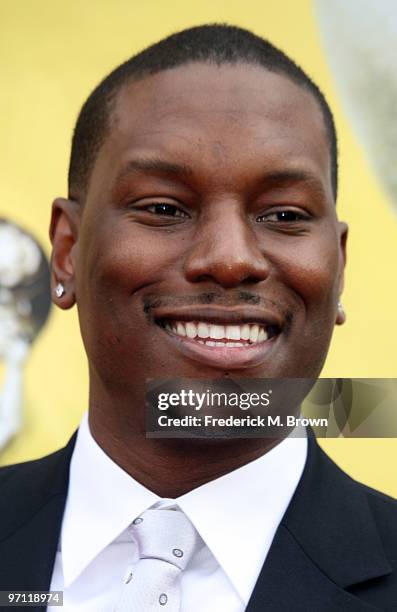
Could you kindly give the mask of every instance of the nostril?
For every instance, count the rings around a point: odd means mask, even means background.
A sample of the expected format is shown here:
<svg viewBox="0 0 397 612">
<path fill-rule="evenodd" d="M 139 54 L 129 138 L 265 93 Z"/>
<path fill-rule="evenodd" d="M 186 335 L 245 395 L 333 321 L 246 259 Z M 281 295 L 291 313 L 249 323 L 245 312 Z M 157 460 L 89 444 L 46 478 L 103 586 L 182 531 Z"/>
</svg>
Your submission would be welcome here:
<svg viewBox="0 0 397 612">
<path fill-rule="evenodd" d="M 255 284 L 260 282 L 266 279 L 268 275 L 264 276 L 265 277 L 252 275 L 242 280 L 241 284 L 249 285 L 250 284 Z"/>
<path fill-rule="evenodd" d="M 269 274 L 269 269 L 267 263 L 263 266 L 253 266 L 241 261 L 236 263 L 230 262 L 221 262 L 198 266 L 187 267 L 185 271 L 186 278 L 189 282 L 196 283 L 204 282 L 208 281 L 215 282 L 219 285 L 225 288 L 235 288 L 241 285 L 249 285 L 256 284 L 266 279 Z"/>
</svg>

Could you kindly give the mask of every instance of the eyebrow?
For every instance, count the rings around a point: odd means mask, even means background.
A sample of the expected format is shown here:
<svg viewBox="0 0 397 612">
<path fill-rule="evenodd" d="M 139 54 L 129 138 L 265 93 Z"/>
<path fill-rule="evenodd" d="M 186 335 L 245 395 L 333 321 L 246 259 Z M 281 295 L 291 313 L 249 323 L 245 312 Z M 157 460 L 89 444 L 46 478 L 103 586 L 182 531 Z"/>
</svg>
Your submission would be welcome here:
<svg viewBox="0 0 397 612">
<path fill-rule="evenodd" d="M 322 183 L 316 175 L 310 171 L 298 169 L 287 169 L 285 170 L 271 170 L 262 174 L 259 180 L 269 187 L 278 188 L 276 187 L 285 188 L 301 184 L 305 185 L 321 196 L 325 198 L 325 191 Z M 135 172 L 139 172 L 158 173 L 172 175 L 176 177 L 185 177 L 194 175 L 194 169 L 187 164 L 171 162 L 157 157 L 147 157 L 129 160 L 118 176 L 118 180 L 121 180 L 128 175 Z"/>
<path fill-rule="evenodd" d="M 193 175 L 193 169 L 186 164 L 174 163 L 155 157 L 149 157 L 147 158 L 142 158 L 129 160 L 126 165 L 121 171 L 117 179 L 121 179 L 131 173 L 138 172 L 143 172 L 160 173 L 178 176 Z"/>
<path fill-rule="evenodd" d="M 309 171 L 296 169 L 298 170 L 291 170 L 271 171 L 263 175 L 263 181 L 271 187 L 287 187 L 302 184 L 318 194 L 322 197 L 325 197 L 325 190 L 321 180 L 313 173 Z"/>
</svg>

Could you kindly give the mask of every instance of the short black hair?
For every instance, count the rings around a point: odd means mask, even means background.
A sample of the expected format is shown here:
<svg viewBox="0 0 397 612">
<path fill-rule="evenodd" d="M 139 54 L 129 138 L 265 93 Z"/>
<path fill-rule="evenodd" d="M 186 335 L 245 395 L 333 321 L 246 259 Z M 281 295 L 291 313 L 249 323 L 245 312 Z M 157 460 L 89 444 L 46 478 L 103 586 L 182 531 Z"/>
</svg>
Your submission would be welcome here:
<svg viewBox="0 0 397 612">
<path fill-rule="evenodd" d="M 301 68 L 283 52 L 268 41 L 243 28 L 224 24 L 210 24 L 195 27 L 178 32 L 150 46 L 114 69 L 94 90 L 83 105 L 77 120 L 73 135 L 68 180 L 70 198 L 78 199 L 86 193 L 96 156 L 108 133 L 111 115 L 117 95 L 122 87 L 128 83 L 159 72 L 193 62 L 211 63 L 216 65 L 246 63 L 262 66 L 268 71 L 284 75 L 310 92 L 318 102 L 322 112 L 330 146 L 331 174 L 333 193 L 336 200 L 338 167 L 337 154 L 337 138 L 333 116 L 327 101 L 319 88 Z"/>
</svg>

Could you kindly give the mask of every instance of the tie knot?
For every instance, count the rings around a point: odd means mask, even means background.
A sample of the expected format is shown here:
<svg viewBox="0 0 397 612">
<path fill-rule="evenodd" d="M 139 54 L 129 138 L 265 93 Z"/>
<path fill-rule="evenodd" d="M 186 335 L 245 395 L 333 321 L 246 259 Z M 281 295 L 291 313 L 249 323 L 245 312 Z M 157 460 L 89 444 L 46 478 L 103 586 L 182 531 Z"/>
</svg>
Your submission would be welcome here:
<svg viewBox="0 0 397 612">
<path fill-rule="evenodd" d="M 147 510 L 133 521 L 130 528 L 131 533 L 138 544 L 140 559 L 153 558 L 168 562 L 181 570 L 185 569 L 193 553 L 198 546 L 200 538 L 194 526 L 181 510 L 160 509 Z"/>
</svg>

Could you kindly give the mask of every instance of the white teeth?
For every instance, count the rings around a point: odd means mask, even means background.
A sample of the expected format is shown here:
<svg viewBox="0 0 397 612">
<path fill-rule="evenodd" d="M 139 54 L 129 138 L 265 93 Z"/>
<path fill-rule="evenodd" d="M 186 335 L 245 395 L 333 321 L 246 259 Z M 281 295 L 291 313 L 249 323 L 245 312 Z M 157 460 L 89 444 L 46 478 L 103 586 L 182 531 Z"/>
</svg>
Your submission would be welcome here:
<svg viewBox="0 0 397 612">
<path fill-rule="evenodd" d="M 267 340 L 268 339 L 268 335 L 264 329 L 262 328 L 260 328 L 258 336 L 258 342 L 262 342 Z"/>
<path fill-rule="evenodd" d="M 216 340 L 221 339 L 225 337 L 225 327 L 222 325 L 210 324 L 209 327 L 209 337 L 210 337 Z"/>
<path fill-rule="evenodd" d="M 254 324 L 226 325 L 211 324 L 206 322 L 201 321 L 191 322 L 172 321 L 164 323 L 164 328 L 182 337 L 186 336 L 208 346 L 226 346 L 231 348 L 245 346 L 248 344 L 263 342 L 268 339 L 268 334 L 263 325 Z"/>
<path fill-rule="evenodd" d="M 254 343 L 257 342 L 258 338 L 259 330 L 259 326 L 255 324 L 256 325 L 251 326 L 250 333 L 250 341 Z"/>
<path fill-rule="evenodd" d="M 237 325 L 227 325 L 225 330 L 226 338 L 232 340 L 240 340 L 240 327 Z"/>
<path fill-rule="evenodd" d="M 210 336 L 210 332 L 209 327 L 205 322 L 199 322 L 198 324 L 198 328 L 197 333 L 200 338 L 207 338 Z"/>
<path fill-rule="evenodd" d="M 186 331 L 185 326 L 183 323 L 179 322 L 178 321 L 177 326 L 176 333 L 181 336 L 186 336 Z"/>
<path fill-rule="evenodd" d="M 192 322 L 187 322 L 186 325 L 186 333 L 187 337 L 191 338 L 195 338 L 196 336 L 197 329 L 196 328 L 196 324 Z"/>
<path fill-rule="evenodd" d="M 204 345 L 209 346 L 225 347 L 230 348 L 242 347 L 247 346 L 243 343 L 237 342 L 226 342 L 216 341 L 197 339 L 197 342 Z"/>
<path fill-rule="evenodd" d="M 250 326 L 247 324 L 245 324 L 241 326 L 240 336 L 242 340 L 249 340 L 250 338 Z"/>
</svg>

